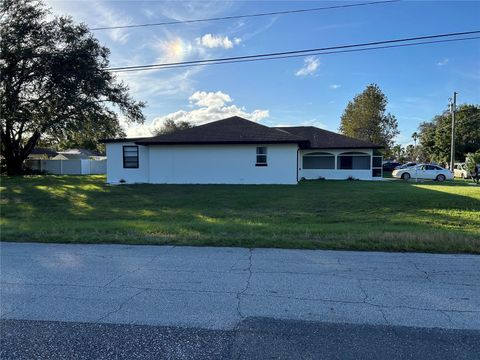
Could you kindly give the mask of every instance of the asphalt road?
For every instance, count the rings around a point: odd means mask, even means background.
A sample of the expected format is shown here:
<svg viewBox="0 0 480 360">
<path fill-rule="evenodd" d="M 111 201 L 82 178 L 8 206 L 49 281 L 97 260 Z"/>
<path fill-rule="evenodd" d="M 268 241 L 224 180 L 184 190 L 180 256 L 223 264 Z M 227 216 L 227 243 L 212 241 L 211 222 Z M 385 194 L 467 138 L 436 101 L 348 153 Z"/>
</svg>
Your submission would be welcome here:
<svg viewBox="0 0 480 360">
<path fill-rule="evenodd" d="M 78 245 L 1 243 L 0 273 L 1 358 L 136 358 L 159 358 L 410 358 L 480 358 L 480 257 L 471 255 L 447 255 L 359 252 L 156 246 Z"/>
<path fill-rule="evenodd" d="M 374 325 L 359 325 L 251 318 L 244 320 L 233 330 L 212 330 L 188 328 L 136 325 L 73 323 L 14 320 L 3 320 L 0 330 L 0 356 L 1 360 L 46 359 L 249 359 L 365 359 L 371 360 L 420 359 L 424 360 L 439 359 L 479 359 L 479 332 L 471 330 L 428 329 Z"/>
</svg>

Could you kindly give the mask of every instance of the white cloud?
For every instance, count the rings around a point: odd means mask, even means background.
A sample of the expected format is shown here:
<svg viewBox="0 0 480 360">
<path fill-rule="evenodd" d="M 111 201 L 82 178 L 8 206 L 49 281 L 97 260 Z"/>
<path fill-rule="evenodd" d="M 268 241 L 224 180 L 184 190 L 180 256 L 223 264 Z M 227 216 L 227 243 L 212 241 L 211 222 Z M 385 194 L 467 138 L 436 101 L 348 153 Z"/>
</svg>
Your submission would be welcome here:
<svg viewBox="0 0 480 360">
<path fill-rule="evenodd" d="M 196 44 L 209 48 L 220 48 L 229 49 L 236 45 L 240 44 L 241 40 L 240 38 L 233 38 L 232 40 L 227 37 L 229 36 L 214 35 L 209 33 L 197 38 L 196 39 Z"/>
<path fill-rule="evenodd" d="M 231 97 L 227 94 L 220 92 L 222 91 L 213 92 L 197 91 L 189 98 L 190 102 L 198 106 L 203 107 L 210 107 L 208 108 L 217 107 L 222 107 L 225 103 L 232 102 Z"/>
<path fill-rule="evenodd" d="M 443 66 L 447 65 L 449 63 L 449 59 L 448 58 L 444 58 L 444 59 L 438 62 L 437 63 L 436 65 L 440 67 Z"/>
<path fill-rule="evenodd" d="M 341 87 L 341 85 L 339 84 L 331 84 L 333 85 L 329 85 L 329 88 L 333 89 L 334 90 L 335 90 Z"/>
<path fill-rule="evenodd" d="M 314 75 L 320 64 L 320 63 L 319 59 L 313 56 L 310 56 L 304 59 L 304 66 L 295 73 L 296 76 L 303 76 Z"/>
<path fill-rule="evenodd" d="M 218 16 L 232 10 L 230 9 L 236 5 L 232 2 L 208 1 L 149 1 L 148 4 L 149 9 L 154 10 L 158 16 L 166 17 L 172 20 L 182 21 L 186 21 L 194 19 L 199 19 Z"/>
<path fill-rule="evenodd" d="M 189 102 L 194 108 L 192 111 L 180 110 L 161 116 L 157 117 L 151 122 L 143 125 L 122 123 L 126 131 L 128 137 L 152 136 L 155 130 L 161 127 L 166 120 L 183 121 L 187 121 L 192 123 L 198 125 L 234 116 L 239 116 L 257 122 L 269 116 L 269 111 L 265 110 L 257 109 L 251 112 L 246 111 L 245 107 L 240 107 L 231 103 L 233 102 L 232 98 L 227 94 L 220 91 L 214 92 L 197 91 L 189 97 Z"/>
<path fill-rule="evenodd" d="M 183 97 L 187 94 L 192 93 L 197 83 L 194 79 L 195 75 L 202 71 L 202 67 L 195 67 L 177 72 L 173 72 L 166 70 L 159 69 L 146 71 L 117 73 L 118 78 L 127 84 L 133 96 L 137 99 L 147 100 L 151 106 L 159 97 L 174 96 L 174 95 Z"/>
<path fill-rule="evenodd" d="M 148 18 L 154 18 L 155 16 L 155 12 L 147 8 L 146 8 L 142 10 L 143 14 Z"/>
<path fill-rule="evenodd" d="M 88 24 L 92 27 L 109 27 L 127 25 L 134 23 L 130 15 L 124 11 L 118 11 L 117 8 L 109 6 L 107 3 L 100 1 L 93 1 L 83 6 L 82 2 L 51 0 L 46 0 L 46 5 L 51 8 L 54 15 L 69 15 L 73 16 L 77 22 L 83 22 Z M 126 44 L 130 38 L 130 34 L 127 29 L 112 29 L 110 30 L 105 30 L 105 34 L 116 43 L 122 44 Z"/>
<path fill-rule="evenodd" d="M 257 23 L 240 21 L 234 26 L 238 29 L 242 29 L 242 39 L 247 40 L 255 37 L 260 34 L 269 30 L 276 22 L 279 16 L 272 16 L 262 27 L 258 27 Z"/>
</svg>

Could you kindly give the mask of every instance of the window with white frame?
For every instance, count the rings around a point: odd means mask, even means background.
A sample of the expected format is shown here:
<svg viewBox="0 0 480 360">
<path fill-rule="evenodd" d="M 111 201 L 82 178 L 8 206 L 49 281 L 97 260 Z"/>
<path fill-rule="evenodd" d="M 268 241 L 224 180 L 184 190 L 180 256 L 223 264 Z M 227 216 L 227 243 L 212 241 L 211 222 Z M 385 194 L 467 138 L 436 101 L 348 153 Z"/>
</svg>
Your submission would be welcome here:
<svg viewBox="0 0 480 360">
<path fill-rule="evenodd" d="M 256 166 L 267 166 L 267 147 L 262 146 L 256 148 Z"/>
<path fill-rule="evenodd" d="M 123 167 L 126 168 L 138 168 L 139 166 L 139 157 L 138 146 L 123 146 Z"/>
</svg>

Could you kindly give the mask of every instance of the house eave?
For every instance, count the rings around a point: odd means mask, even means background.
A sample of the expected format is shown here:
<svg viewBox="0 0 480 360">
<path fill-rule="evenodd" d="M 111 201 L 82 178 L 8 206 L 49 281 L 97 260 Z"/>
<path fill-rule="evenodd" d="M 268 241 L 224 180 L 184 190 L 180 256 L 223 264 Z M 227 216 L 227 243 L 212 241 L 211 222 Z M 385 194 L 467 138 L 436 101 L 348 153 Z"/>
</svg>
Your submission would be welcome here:
<svg viewBox="0 0 480 360">
<path fill-rule="evenodd" d="M 145 139 L 144 137 L 139 137 L 135 138 L 114 138 L 100 139 L 99 142 L 102 143 L 112 143 L 131 142 L 136 142 Z"/>
<path fill-rule="evenodd" d="M 171 141 L 167 142 L 151 141 L 138 141 L 134 144 L 147 146 L 150 145 L 164 145 L 162 146 L 171 145 L 226 145 L 257 144 L 295 144 L 300 145 L 304 143 L 302 141 L 292 140 L 279 141 L 265 140 L 260 139 L 256 140 L 242 141 L 243 140 L 235 141 Z"/>
<path fill-rule="evenodd" d="M 308 150 L 312 150 L 339 149 L 382 149 L 385 147 L 383 146 L 377 145 L 373 145 L 371 146 L 334 146 L 314 147 L 309 147 L 311 146 L 305 147 L 301 147 L 301 149 Z"/>
</svg>

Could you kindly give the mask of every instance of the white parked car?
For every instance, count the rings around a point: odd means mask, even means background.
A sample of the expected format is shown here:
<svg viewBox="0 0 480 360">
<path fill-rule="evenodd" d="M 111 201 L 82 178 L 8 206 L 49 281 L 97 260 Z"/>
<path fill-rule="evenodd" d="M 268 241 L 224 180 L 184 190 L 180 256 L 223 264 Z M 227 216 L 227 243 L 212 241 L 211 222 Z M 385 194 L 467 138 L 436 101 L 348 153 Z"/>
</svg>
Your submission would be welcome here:
<svg viewBox="0 0 480 360">
<path fill-rule="evenodd" d="M 469 173 L 466 167 L 465 163 L 455 163 L 454 166 L 454 177 L 458 177 L 463 179 L 467 179 L 474 176 L 474 172 Z M 480 169 L 480 164 L 478 164 L 477 165 Z"/>
<path fill-rule="evenodd" d="M 468 173 L 465 166 L 465 163 L 455 163 L 454 166 L 454 177 L 457 177 L 465 179 L 469 177 Z"/>
<path fill-rule="evenodd" d="M 401 169 L 397 169 L 392 172 L 392 176 L 396 178 L 400 178 L 404 180 L 417 179 L 426 179 L 439 181 L 452 180 L 454 175 L 448 170 L 439 166 L 430 164 L 420 164 L 413 167 Z"/>
<path fill-rule="evenodd" d="M 417 165 L 417 163 L 415 162 L 408 162 L 404 164 L 396 167 L 395 169 L 404 169 L 412 167 Z"/>
</svg>

